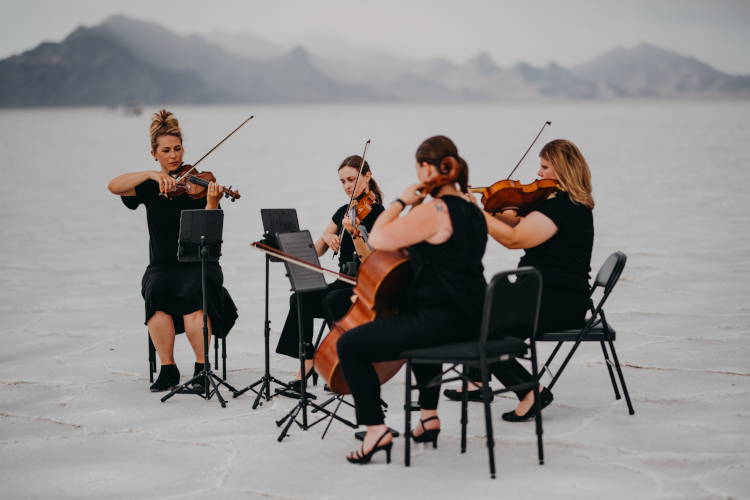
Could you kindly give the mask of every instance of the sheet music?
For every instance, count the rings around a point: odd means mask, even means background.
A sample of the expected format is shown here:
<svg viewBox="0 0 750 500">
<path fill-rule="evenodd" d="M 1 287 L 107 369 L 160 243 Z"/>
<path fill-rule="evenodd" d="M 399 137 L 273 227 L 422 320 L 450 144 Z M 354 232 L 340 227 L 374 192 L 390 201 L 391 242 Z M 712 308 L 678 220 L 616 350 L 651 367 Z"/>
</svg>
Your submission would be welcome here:
<svg viewBox="0 0 750 500">
<path fill-rule="evenodd" d="M 310 233 L 308 230 L 289 233 L 281 233 L 277 234 L 280 250 L 297 258 L 319 266 L 319 262 Z M 284 261 L 285 266 L 294 292 L 300 292 L 318 290 L 326 287 L 327 285 L 323 276 L 321 273 Z"/>
</svg>

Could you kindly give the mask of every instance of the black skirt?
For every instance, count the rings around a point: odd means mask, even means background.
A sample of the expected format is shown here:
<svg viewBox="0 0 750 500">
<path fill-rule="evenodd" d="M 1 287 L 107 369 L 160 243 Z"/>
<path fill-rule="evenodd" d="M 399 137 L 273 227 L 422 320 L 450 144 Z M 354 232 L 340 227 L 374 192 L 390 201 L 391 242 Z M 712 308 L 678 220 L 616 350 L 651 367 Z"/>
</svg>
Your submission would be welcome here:
<svg viewBox="0 0 750 500">
<path fill-rule="evenodd" d="M 145 303 L 145 324 L 158 311 L 162 311 L 172 316 L 176 334 L 184 333 L 183 315 L 192 313 L 203 308 L 203 302 L 201 286 L 201 263 L 180 264 L 170 265 L 149 265 L 142 278 L 142 293 Z M 213 334 L 219 337 L 225 337 L 233 326 L 238 316 L 236 307 L 229 293 L 223 286 L 223 274 L 220 266 L 216 263 L 207 263 L 206 268 L 207 313 L 211 320 Z"/>
</svg>

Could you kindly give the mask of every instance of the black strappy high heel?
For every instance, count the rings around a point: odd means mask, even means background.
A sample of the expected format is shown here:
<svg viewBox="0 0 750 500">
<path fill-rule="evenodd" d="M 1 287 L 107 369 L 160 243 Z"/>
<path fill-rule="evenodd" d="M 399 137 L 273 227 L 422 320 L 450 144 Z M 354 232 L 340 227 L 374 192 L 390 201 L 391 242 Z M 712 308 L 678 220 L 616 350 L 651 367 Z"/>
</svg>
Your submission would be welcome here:
<svg viewBox="0 0 750 500">
<path fill-rule="evenodd" d="M 441 429 L 427 429 L 424 424 L 433 420 L 437 420 L 440 418 L 437 416 L 433 416 L 423 420 L 420 419 L 420 423 L 424 432 L 416 437 L 412 431 L 412 438 L 414 442 L 423 443 L 432 441 L 433 445 L 433 448 L 437 448 L 437 439 Z"/>
<path fill-rule="evenodd" d="M 347 456 L 347 460 L 351 463 L 358 464 L 365 464 L 369 463 L 376 452 L 384 449 L 386 453 L 386 463 L 390 463 L 391 459 L 391 451 L 393 443 L 392 441 L 382 446 L 378 446 L 383 438 L 390 434 L 390 430 L 388 429 L 380 436 L 371 450 L 365 454 L 363 450 L 364 446 L 357 452 L 357 456 L 353 457 Z"/>
</svg>

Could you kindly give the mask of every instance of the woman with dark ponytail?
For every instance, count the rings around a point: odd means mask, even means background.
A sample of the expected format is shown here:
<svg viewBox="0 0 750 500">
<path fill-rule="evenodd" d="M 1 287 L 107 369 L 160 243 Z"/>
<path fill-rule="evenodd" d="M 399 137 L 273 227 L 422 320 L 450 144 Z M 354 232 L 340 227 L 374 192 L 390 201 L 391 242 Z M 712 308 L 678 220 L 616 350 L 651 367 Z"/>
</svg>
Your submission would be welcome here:
<svg viewBox="0 0 750 500">
<path fill-rule="evenodd" d="M 352 285 L 336 279 L 323 290 L 290 295 L 290 308 L 276 349 L 277 353 L 295 358 L 299 357 L 297 309 L 296 301 L 300 299 L 303 335 L 308 344 L 312 342 L 314 317 L 323 317 L 330 323 L 339 319 L 345 314 L 351 305 Z M 330 249 L 339 254 L 339 267 L 342 274 L 356 275 L 356 267 L 372 250 L 355 229 L 355 220 L 351 221 L 347 213 L 349 204 L 344 204 L 336 210 L 321 236 L 315 242 L 316 253 L 321 256 Z M 375 201 L 369 214 L 362 220 L 356 222 L 369 232 L 378 217 L 384 210 L 382 203 L 383 195 L 372 174 L 369 164 L 366 160 L 361 170 L 362 156 L 353 155 L 345 158 L 338 167 L 339 180 L 348 201 L 352 196 L 357 201 L 373 193 Z M 280 394 L 292 397 L 298 397 L 301 386 L 300 378 L 302 374 L 298 373 L 295 379 L 289 382 L 293 392 L 279 389 Z M 318 376 L 313 370 L 313 349 L 308 349 L 306 353 L 305 367 L 306 375 Z"/>
<path fill-rule="evenodd" d="M 149 236 L 150 261 L 142 279 L 142 293 L 145 303 L 145 321 L 161 364 L 159 376 L 150 388 L 152 392 L 166 391 L 179 384 L 180 374 L 173 357 L 175 334 L 185 332 L 195 354 L 194 375 L 202 371 L 204 359 L 201 263 L 182 263 L 177 260 L 178 235 L 181 212 L 187 209 L 218 209 L 223 188 L 215 182 L 210 182 L 205 199 L 192 199 L 186 194 L 170 198 L 159 195 L 170 192 L 176 184 L 174 174 L 182 165 L 184 153 L 181 130 L 177 120 L 171 112 L 164 109 L 152 116 L 150 131 L 150 152 L 160 169 L 122 174 L 109 182 L 108 189 L 114 194 L 120 196 L 125 206 L 133 210 L 142 204 L 146 207 Z M 209 333 L 221 337 L 228 335 L 237 317 L 237 309 L 223 285 L 223 273 L 218 263 L 206 263 Z M 198 393 L 206 390 L 200 382 L 193 387 Z"/>
<path fill-rule="evenodd" d="M 399 198 L 392 202 L 375 223 L 369 240 L 375 250 L 393 250 L 408 248 L 413 279 L 409 287 L 405 303 L 396 315 L 378 318 L 343 334 L 337 344 L 340 363 L 355 401 L 358 424 L 367 426 L 362 448 L 346 457 L 351 463 L 368 463 L 376 451 L 385 450 L 389 459 L 393 439 L 385 423 L 380 401 L 380 385 L 372 363 L 399 359 L 399 354 L 405 350 L 476 339 L 486 284 L 481 263 L 487 240 L 487 226 L 480 209 L 464 198 L 468 181 L 468 166 L 460 156 L 454 143 L 446 136 L 435 136 L 424 141 L 416 151 L 416 175 L 419 182 L 408 187 Z M 441 426 L 437 414 L 439 386 L 420 390 L 419 402 L 421 410 L 420 424 L 411 432 L 415 441 L 436 443 Z M 421 184 L 454 169 L 459 168 L 458 181 L 435 188 L 430 194 L 433 199 L 423 202 L 425 194 L 417 190 Z M 413 370 L 420 386 L 441 373 L 441 365 L 414 365 Z M 404 217 L 400 215 L 408 205 L 413 207 Z"/>
</svg>

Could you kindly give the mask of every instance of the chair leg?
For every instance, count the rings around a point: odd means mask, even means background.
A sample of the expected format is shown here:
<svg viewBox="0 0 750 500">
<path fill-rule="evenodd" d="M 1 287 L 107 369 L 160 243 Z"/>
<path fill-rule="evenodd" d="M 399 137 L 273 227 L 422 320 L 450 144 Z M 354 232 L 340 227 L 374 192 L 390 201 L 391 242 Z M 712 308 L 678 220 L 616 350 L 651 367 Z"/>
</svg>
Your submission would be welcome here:
<svg viewBox="0 0 750 500">
<path fill-rule="evenodd" d="M 468 370 L 467 366 L 463 364 L 462 373 L 462 392 L 461 415 L 461 453 L 465 453 L 466 451 L 467 432 L 468 414 L 468 384 L 467 380 Z"/>
<path fill-rule="evenodd" d="M 489 399 L 490 399 L 489 379 L 488 368 L 486 358 L 482 357 L 480 361 L 480 366 L 482 381 L 483 401 L 485 417 L 486 433 L 486 442 L 488 453 L 489 465 L 491 478 L 495 479 L 496 475 L 494 449 L 494 436 L 493 431 L 491 411 Z"/>
<path fill-rule="evenodd" d="M 551 390 L 562 373 L 579 346 L 581 342 L 580 337 L 575 343 L 569 352 L 561 365 L 559 369 L 553 378 L 548 387 Z"/>
<path fill-rule="evenodd" d="M 406 467 L 410 467 L 410 451 L 411 429 L 411 391 L 412 393 L 411 384 L 411 360 L 407 358 L 405 372 L 406 372 L 405 395 L 404 405 L 405 423 L 404 430 L 405 448 L 404 463 Z"/>
<path fill-rule="evenodd" d="M 621 396 L 615 380 L 614 373 L 612 367 L 612 363 L 610 360 L 604 341 L 600 342 L 606 366 L 608 370 L 609 375 L 615 395 L 615 399 L 617 400 L 621 399 Z"/>
<path fill-rule="evenodd" d="M 153 383 L 154 381 L 154 374 L 156 370 L 156 358 L 155 347 L 150 337 L 150 335 L 147 331 L 148 343 L 148 347 L 149 369 L 149 374 L 150 382 Z"/>
<path fill-rule="evenodd" d="M 548 358 L 542 368 L 539 374 L 539 380 L 542 376 L 546 371 L 551 371 L 549 366 L 555 357 L 559 350 L 563 344 L 563 341 L 558 342 L 553 351 Z"/>
<path fill-rule="evenodd" d="M 531 353 L 532 374 L 534 382 L 534 386 L 533 388 L 534 394 L 535 427 L 537 437 L 538 455 L 538 460 L 540 465 L 544 465 L 543 439 L 542 416 L 541 402 L 539 396 L 539 377 L 538 372 L 536 347 L 533 338 L 530 345 Z"/>
<path fill-rule="evenodd" d="M 226 359 L 227 361 L 226 344 L 226 337 L 222 337 L 221 341 L 222 345 L 222 380 L 226 381 L 227 376 Z"/>
<path fill-rule="evenodd" d="M 214 368 L 218 370 L 219 365 L 218 362 L 218 348 L 219 342 L 216 336 L 213 336 L 214 356 Z"/>
<path fill-rule="evenodd" d="M 635 413 L 628 391 L 621 368 L 619 361 L 617 357 L 615 349 L 612 341 L 608 340 L 609 345 L 615 365 L 619 378 L 620 382 L 626 401 L 628 408 L 629 414 L 632 415 Z"/>
</svg>

